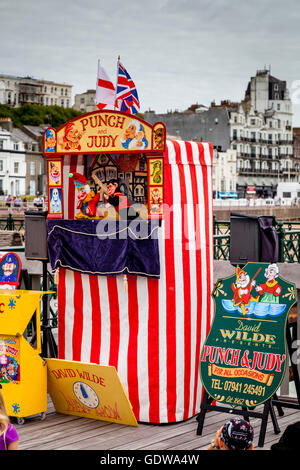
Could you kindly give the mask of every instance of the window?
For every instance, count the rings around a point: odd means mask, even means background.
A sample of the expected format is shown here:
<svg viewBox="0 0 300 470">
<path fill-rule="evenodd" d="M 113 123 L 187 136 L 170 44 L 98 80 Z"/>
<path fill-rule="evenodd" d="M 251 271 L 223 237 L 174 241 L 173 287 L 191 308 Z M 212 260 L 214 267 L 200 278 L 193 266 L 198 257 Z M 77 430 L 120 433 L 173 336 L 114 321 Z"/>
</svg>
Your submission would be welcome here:
<svg viewBox="0 0 300 470">
<path fill-rule="evenodd" d="M 82 97 L 80 99 L 80 104 L 84 104 L 85 103 L 85 99 L 86 98 Z"/>
<path fill-rule="evenodd" d="M 34 160 L 33 162 L 30 162 L 30 175 L 35 175 L 35 170 L 36 168 Z"/>
<path fill-rule="evenodd" d="M 283 192 L 283 198 L 291 198 L 291 192 Z"/>
<path fill-rule="evenodd" d="M 256 120 L 255 119 L 251 119 L 251 125 L 255 125 L 256 124 Z"/>
<path fill-rule="evenodd" d="M 2 173 L 3 169 L 3 160 L 0 160 L 0 170 Z"/>
<path fill-rule="evenodd" d="M 14 162 L 14 173 L 18 173 L 19 171 L 19 162 Z"/>
<path fill-rule="evenodd" d="M 278 102 L 277 107 L 278 112 L 280 109 L 280 104 Z"/>
<path fill-rule="evenodd" d="M 4 141 L 2 140 L 0 140 L 0 149 L 1 149 L 5 148 L 3 147 Z"/>
<path fill-rule="evenodd" d="M 0 191 L 3 191 L 3 181 L 4 180 L 0 179 Z"/>
<path fill-rule="evenodd" d="M 19 144 L 15 143 L 14 144 L 14 150 L 19 150 Z"/>
</svg>

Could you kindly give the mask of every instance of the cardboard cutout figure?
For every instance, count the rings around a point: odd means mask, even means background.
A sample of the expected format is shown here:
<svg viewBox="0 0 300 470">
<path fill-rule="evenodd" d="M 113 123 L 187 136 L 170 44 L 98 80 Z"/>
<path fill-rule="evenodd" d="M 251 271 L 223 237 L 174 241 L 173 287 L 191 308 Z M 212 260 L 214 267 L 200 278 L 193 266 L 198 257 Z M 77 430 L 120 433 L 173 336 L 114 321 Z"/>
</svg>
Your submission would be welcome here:
<svg viewBox="0 0 300 470">
<path fill-rule="evenodd" d="M 21 268 L 21 263 L 20 259 L 17 254 L 13 253 L 8 253 L 3 257 L 1 258 L 0 263 L 0 289 L 16 289 L 19 283 L 19 279 Z"/>
</svg>

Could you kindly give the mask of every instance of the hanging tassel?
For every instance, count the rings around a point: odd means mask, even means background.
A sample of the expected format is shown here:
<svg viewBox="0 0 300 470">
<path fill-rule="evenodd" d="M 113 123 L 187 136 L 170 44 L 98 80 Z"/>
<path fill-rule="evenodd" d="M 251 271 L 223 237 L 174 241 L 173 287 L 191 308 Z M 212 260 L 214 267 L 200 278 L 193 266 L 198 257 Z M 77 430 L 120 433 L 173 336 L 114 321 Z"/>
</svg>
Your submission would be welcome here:
<svg viewBox="0 0 300 470">
<path fill-rule="evenodd" d="M 59 277 L 59 268 L 57 268 L 54 273 L 54 282 L 57 286 L 58 285 Z"/>
<path fill-rule="evenodd" d="M 128 281 L 126 273 L 124 276 L 123 274 L 123 279 L 124 291 L 127 292 L 128 290 Z"/>
</svg>

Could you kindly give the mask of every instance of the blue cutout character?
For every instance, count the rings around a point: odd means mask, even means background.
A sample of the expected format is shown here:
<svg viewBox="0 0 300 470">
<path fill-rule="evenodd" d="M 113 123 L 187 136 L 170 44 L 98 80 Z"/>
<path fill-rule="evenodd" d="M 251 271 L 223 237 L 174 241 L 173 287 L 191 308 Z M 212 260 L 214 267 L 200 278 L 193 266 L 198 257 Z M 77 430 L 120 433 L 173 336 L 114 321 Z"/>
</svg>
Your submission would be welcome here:
<svg viewBox="0 0 300 470">
<path fill-rule="evenodd" d="M 45 135 L 45 140 L 46 144 L 45 148 L 45 152 L 55 152 L 56 139 L 51 129 L 47 129 Z"/>
<path fill-rule="evenodd" d="M 3 283 L 15 283 L 17 282 L 17 278 L 14 274 L 14 272 L 17 266 L 16 260 L 14 255 L 12 254 L 8 254 L 4 261 L 4 262 L 2 266 L 3 273 L 0 277 L 0 282 Z"/>
</svg>

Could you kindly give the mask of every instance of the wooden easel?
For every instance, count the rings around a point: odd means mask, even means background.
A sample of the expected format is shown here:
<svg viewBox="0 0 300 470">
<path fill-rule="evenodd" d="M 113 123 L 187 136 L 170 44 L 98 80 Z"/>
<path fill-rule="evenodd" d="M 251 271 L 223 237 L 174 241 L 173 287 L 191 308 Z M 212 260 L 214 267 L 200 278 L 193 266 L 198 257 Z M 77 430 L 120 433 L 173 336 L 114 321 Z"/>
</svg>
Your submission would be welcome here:
<svg viewBox="0 0 300 470">
<path fill-rule="evenodd" d="M 249 421 L 250 417 L 257 418 L 262 420 L 258 444 L 258 448 L 264 446 L 265 437 L 269 414 L 270 414 L 275 434 L 280 434 L 280 429 L 277 420 L 274 408 L 275 406 L 277 408 L 279 416 L 283 416 L 284 414 L 283 407 L 298 409 L 300 409 L 300 383 L 297 365 L 291 360 L 293 373 L 293 381 L 294 379 L 297 395 L 297 402 L 288 402 L 278 398 L 277 394 L 274 395 L 264 403 L 264 407 L 262 412 L 257 412 L 253 410 L 256 408 L 249 408 L 243 405 L 241 409 L 217 405 L 215 406 L 211 404 L 214 400 L 205 390 L 204 392 L 201 406 L 201 410 L 197 418 L 198 424 L 197 431 L 197 435 L 201 435 L 203 429 L 205 417 L 207 410 L 227 413 L 237 415 L 241 415 L 245 420 Z M 294 352 L 292 347 L 292 343 L 295 339 L 295 331 L 292 339 L 292 337 L 290 329 L 292 324 L 287 323 L 286 333 L 286 337 L 288 349 L 288 357 L 291 359 Z"/>
</svg>

